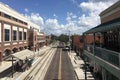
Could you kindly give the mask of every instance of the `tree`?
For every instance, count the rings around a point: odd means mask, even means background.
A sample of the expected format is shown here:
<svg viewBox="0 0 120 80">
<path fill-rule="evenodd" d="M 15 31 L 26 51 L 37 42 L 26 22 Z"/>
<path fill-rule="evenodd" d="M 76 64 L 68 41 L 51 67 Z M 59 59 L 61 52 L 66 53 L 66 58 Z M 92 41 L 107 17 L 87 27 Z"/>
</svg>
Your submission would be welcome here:
<svg viewBox="0 0 120 80">
<path fill-rule="evenodd" d="M 69 40 L 69 36 L 64 34 L 61 34 L 58 38 L 59 41 L 67 43 Z"/>
</svg>

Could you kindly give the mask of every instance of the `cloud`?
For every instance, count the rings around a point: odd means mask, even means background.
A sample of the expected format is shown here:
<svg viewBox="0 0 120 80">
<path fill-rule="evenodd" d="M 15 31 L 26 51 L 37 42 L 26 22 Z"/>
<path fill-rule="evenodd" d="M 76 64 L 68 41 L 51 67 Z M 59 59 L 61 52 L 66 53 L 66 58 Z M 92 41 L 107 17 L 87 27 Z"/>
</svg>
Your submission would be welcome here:
<svg viewBox="0 0 120 80">
<path fill-rule="evenodd" d="M 30 15 L 26 14 L 25 15 L 29 20 L 36 24 L 40 26 L 41 30 L 41 32 L 45 32 L 47 34 L 53 34 L 60 35 L 62 32 L 61 28 L 62 30 L 64 27 L 64 25 L 61 25 L 59 24 L 57 19 L 49 19 L 45 20 L 41 17 L 39 13 L 31 13 Z"/>
<path fill-rule="evenodd" d="M 67 16 L 66 20 L 68 23 L 72 22 L 77 22 L 74 20 L 78 17 L 76 15 L 71 12 L 67 12 Z"/>
<path fill-rule="evenodd" d="M 30 15 L 26 14 L 25 13 L 25 17 L 26 17 L 31 21 L 40 26 L 42 30 L 44 27 L 44 21 L 42 17 L 41 17 L 39 13 L 31 13 Z"/>
<path fill-rule="evenodd" d="M 78 21 L 78 27 L 82 27 L 82 31 L 80 32 L 83 32 L 100 24 L 100 19 L 99 14 L 104 10 L 116 2 L 118 0 L 112 1 L 114 0 L 90 0 L 87 2 L 83 2 L 79 4 L 79 6 L 82 10 L 83 12 L 82 16 L 79 16 Z"/>
<path fill-rule="evenodd" d="M 60 34 L 65 32 L 66 30 L 66 29 L 65 25 L 61 24 L 60 25 L 57 19 L 47 19 L 45 22 L 44 29 L 47 34 L 51 34 L 60 35 Z"/>
<path fill-rule="evenodd" d="M 59 17 L 55 14 L 52 15 L 56 18 Z"/>
<path fill-rule="evenodd" d="M 114 3 L 118 1 L 119 0 L 89 0 L 87 1 L 94 2 L 113 2 Z"/>
<path fill-rule="evenodd" d="M 24 10 L 25 12 L 29 12 L 29 11 L 26 7 Z"/>
<path fill-rule="evenodd" d="M 72 3 L 78 6 L 78 4 L 77 0 L 70 0 Z"/>
<path fill-rule="evenodd" d="M 50 18 L 45 20 L 43 17 L 41 17 L 39 13 L 32 13 L 29 15 L 25 14 L 26 17 L 32 21 L 40 26 L 42 30 L 40 31 L 44 31 L 47 34 L 53 34 L 57 35 L 64 34 L 68 34 L 70 30 L 71 32 L 71 34 L 81 34 L 87 30 L 96 26 L 100 24 L 100 18 L 99 16 L 100 12 L 104 10 L 117 1 L 117 0 L 112 1 L 114 0 L 90 0 L 86 2 L 79 3 L 79 8 L 83 10 L 80 12 L 84 13 L 80 16 L 77 16 L 77 15 L 71 12 L 67 12 L 66 15 L 66 19 L 67 23 L 63 25 L 64 24 L 60 24 L 57 18 L 59 17 L 55 14 L 52 15 L 56 18 L 52 19 Z M 77 0 L 72 0 L 73 2 Z"/>
<path fill-rule="evenodd" d="M 60 28 L 59 27 L 58 20 L 56 19 L 47 19 L 45 23 L 45 27 L 47 27 L 47 28 L 52 30 Z"/>
</svg>

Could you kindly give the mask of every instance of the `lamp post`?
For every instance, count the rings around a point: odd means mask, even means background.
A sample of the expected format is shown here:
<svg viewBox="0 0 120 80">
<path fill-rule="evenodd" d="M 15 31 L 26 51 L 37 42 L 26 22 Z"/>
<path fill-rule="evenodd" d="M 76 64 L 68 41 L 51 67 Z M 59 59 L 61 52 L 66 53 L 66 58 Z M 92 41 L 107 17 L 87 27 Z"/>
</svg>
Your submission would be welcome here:
<svg viewBox="0 0 120 80">
<path fill-rule="evenodd" d="M 12 69 L 11 70 L 12 74 L 12 78 L 13 78 L 14 70 L 14 64 L 13 60 L 14 62 L 14 58 L 15 57 L 11 56 L 12 60 Z M 13 51 L 11 51 L 11 54 L 13 54 Z"/>
<path fill-rule="evenodd" d="M 85 69 L 85 80 L 87 80 L 87 73 L 86 68 L 87 70 L 87 63 L 86 65 L 87 58 L 84 57 Z"/>
</svg>

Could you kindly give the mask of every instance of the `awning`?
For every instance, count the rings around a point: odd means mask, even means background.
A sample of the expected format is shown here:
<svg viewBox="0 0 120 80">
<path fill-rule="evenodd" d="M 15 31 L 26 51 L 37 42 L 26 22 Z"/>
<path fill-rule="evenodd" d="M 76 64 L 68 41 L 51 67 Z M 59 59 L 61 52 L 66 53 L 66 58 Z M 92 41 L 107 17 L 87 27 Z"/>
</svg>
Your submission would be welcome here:
<svg viewBox="0 0 120 80">
<path fill-rule="evenodd" d="M 10 55 L 21 60 L 25 60 L 27 56 L 27 58 L 29 58 L 33 57 L 34 54 L 33 51 L 31 51 L 27 49 L 20 51 Z"/>
<path fill-rule="evenodd" d="M 99 32 L 104 32 L 110 30 L 117 29 L 115 28 L 120 28 L 120 18 L 117 18 L 117 19 L 104 23 L 97 26 L 83 33 L 86 34 Z"/>
</svg>

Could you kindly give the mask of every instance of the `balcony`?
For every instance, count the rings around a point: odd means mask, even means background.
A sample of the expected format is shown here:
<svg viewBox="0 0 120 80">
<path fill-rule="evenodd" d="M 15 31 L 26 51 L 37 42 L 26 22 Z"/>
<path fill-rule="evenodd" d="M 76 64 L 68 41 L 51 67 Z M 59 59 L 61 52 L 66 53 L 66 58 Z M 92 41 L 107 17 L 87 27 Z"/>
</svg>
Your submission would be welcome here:
<svg viewBox="0 0 120 80">
<path fill-rule="evenodd" d="M 118 67 L 120 67 L 120 56 L 119 58 L 120 54 L 120 53 L 113 51 L 105 49 L 99 47 L 95 47 L 95 55 L 101 58 L 106 61 L 107 61 L 112 64 Z"/>
<path fill-rule="evenodd" d="M 85 51 L 86 49 L 89 53 L 93 54 L 98 57 L 114 65 L 115 66 L 120 67 L 120 53 L 106 49 L 98 47 L 93 48 L 93 45 L 86 45 L 85 47 Z M 93 53 L 93 51 L 94 51 L 94 52 Z"/>
</svg>

